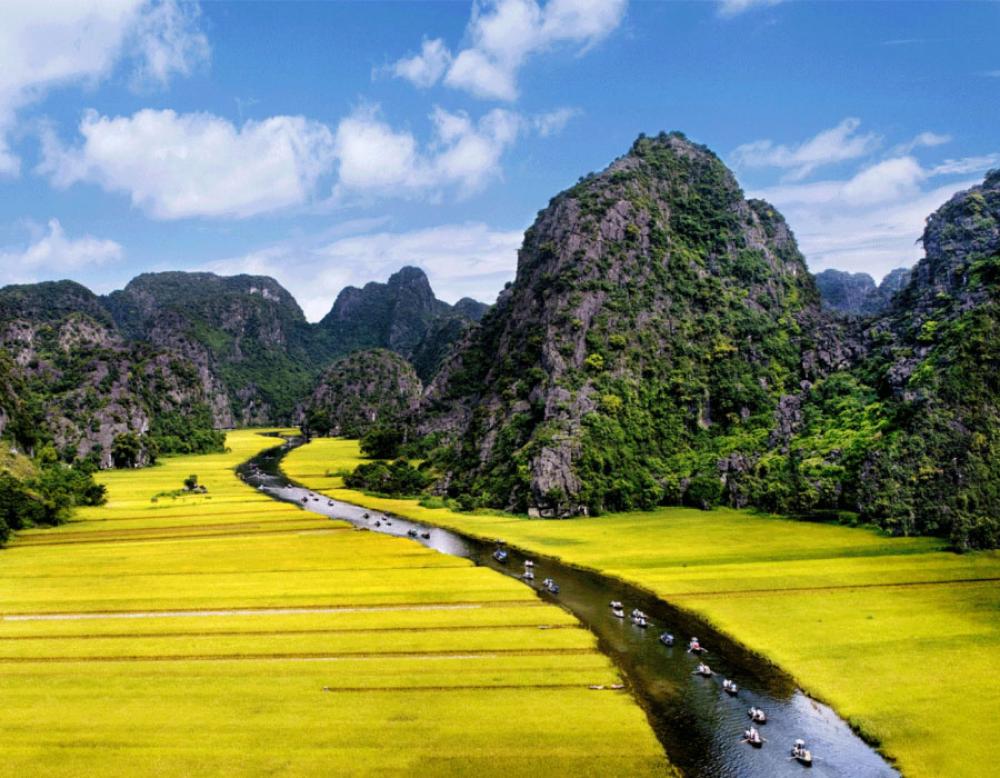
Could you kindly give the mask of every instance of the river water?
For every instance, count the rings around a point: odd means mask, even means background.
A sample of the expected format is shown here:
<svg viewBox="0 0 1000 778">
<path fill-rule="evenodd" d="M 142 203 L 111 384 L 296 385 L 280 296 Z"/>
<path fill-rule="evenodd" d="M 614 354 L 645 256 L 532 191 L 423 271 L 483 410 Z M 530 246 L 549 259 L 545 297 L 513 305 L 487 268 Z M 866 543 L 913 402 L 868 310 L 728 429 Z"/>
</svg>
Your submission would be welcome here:
<svg viewBox="0 0 1000 778">
<path fill-rule="evenodd" d="M 238 470 L 244 480 L 272 497 L 296 504 L 304 509 L 372 531 L 412 540 L 444 554 L 465 558 L 522 581 L 542 598 L 566 608 L 597 636 L 599 647 L 620 669 L 671 760 L 689 778 L 728 776 L 759 778 L 802 775 L 865 778 L 895 776 L 899 773 L 850 729 L 830 708 L 804 695 L 786 674 L 759 659 L 696 618 L 619 580 L 509 548 L 505 565 L 492 558 L 497 545 L 325 497 L 290 481 L 279 468 L 282 457 L 302 441 L 296 440 L 252 458 Z M 751 705 L 765 710 L 769 721 L 758 728 L 766 742 L 758 749 L 741 741 Z M 708 652 L 703 659 L 715 674 L 708 678 L 693 674 L 700 660 L 686 650 L 690 637 L 697 636 Z M 804 739 L 815 760 L 809 769 L 788 757 L 791 745 L 798 738 Z M 647 629 L 633 626 L 628 615 L 636 607 L 651 617 Z M 626 619 L 614 618 L 608 603 L 621 600 L 626 610 Z M 534 581 L 521 580 L 526 558 L 534 561 Z M 740 686 L 736 697 L 723 691 L 722 679 L 732 679 Z M 541 581 L 552 577 L 561 589 L 557 595 L 546 592 Z M 674 647 L 663 646 L 658 637 L 666 630 L 675 635 Z"/>
</svg>

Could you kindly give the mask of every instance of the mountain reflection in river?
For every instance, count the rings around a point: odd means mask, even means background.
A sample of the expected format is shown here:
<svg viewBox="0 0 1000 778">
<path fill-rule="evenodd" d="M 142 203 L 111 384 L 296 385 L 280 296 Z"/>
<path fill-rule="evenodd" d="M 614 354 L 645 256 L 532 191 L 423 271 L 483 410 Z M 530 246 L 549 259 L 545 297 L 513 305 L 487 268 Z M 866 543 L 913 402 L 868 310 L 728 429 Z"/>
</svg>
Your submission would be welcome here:
<svg viewBox="0 0 1000 778">
<path fill-rule="evenodd" d="M 699 620 L 621 581 L 509 548 L 505 564 L 492 558 L 496 545 L 335 500 L 292 484 L 279 469 L 282 456 L 301 442 L 296 442 L 262 453 L 239 469 L 245 481 L 275 498 L 292 502 L 310 511 L 354 524 L 358 527 L 406 539 L 520 579 L 526 559 L 534 560 L 535 581 L 525 581 L 543 598 L 565 607 L 598 636 L 599 648 L 619 666 L 671 760 L 690 778 L 717 776 L 761 777 L 801 775 L 806 768 L 789 757 L 792 742 L 802 737 L 815 758 L 807 775 L 870 778 L 899 775 L 878 753 L 868 746 L 829 708 L 804 695 L 787 675 L 761 661 Z M 754 706 L 764 709 L 769 720 L 758 728 L 766 742 L 760 749 L 743 742 L 743 734 L 750 724 L 748 709 Z M 627 618 L 614 618 L 609 607 L 611 600 L 620 600 L 628 611 L 639 607 L 651 619 L 647 630 L 636 626 Z M 693 673 L 700 660 L 687 652 L 688 639 L 696 634 L 708 652 L 703 658 L 715 674 L 704 678 Z M 722 679 L 732 679 L 741 687 L 737 696 L 723 692 Z M 559 586 L 559 595 L 551 595 L 538 582 L 551 577 Z M 666 629 L 676 637 L 675 646 L 663 646 L 658 637 Z"/>
</svg>

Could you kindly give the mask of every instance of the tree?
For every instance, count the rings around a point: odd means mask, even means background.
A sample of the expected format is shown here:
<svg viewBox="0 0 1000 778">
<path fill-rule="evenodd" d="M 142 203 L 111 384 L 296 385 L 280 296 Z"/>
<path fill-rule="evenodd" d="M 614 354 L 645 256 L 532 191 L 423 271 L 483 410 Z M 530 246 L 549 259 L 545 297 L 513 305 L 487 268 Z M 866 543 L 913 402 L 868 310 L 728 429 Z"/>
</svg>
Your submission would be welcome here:
<svg viewBox="0 0 1000 778">
<path fill-rule="evenodd" d="M 142 441 L 134 432 L 118 434 L 113 440 L 111 453 L 114 466 L 120 468 L 134 468 L 140 463 L 143 451 Z"/>
<path fill-rule="evenodd" d="M 192 474 L 184 479 L 184 486 L 187 491 L 192 491 L 197 488 L 198 484 L 198 477 L 196 474 Z"/>
<path fill-rule="evenodd" d="M 401 433 L 397 429 L 390 427 L 382 426 L 373 428 L 361 439 L 360 446 L 363 456 L 374 459 L 393 459 L 398 456 L 400 446 L 403 442 Z"/>
</svg>

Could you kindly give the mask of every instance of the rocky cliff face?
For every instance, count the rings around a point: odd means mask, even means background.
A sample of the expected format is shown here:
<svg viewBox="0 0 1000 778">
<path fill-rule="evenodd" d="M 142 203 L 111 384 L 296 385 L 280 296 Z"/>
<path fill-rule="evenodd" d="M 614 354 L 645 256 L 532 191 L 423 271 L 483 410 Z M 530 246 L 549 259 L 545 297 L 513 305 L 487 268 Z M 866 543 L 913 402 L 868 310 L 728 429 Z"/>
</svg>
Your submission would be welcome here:
<svg viewBox="0 0 1000 778">
<path fill-rule="evenodd" d="M 324 374 L 304 409 L 303 422 L 309 432 L 320 435 L 360 437 L 375 425 L 395 425 L 415 410 L 421 398 L 423 387 L 412 365 L 397 354 L 386 349 L 374 349 L 356 352 L 335 362 Z"/>
<path fill-rule="evenodd" d="M 0 404 L 4 430 L 29 447 L 51 440 L 65 460 L 90 458 L 101 467 L 111 466 L 112 444 L 119 435 L 133 433 L 148 438 L 164 420 L 189 425 L 209 424 L 205 418 L 208 398 L 192 364 L 177 353 L 125 341 L 97 297 L 76 283 L 60 282 L 0 289 L 0 350 L 4 355 L 0 378 Z M 137 463 L 147 460 L 152 450 L 147 447 Z"/>
<path fill-rule="evenodd" d="M 816 287 L 784 221 L 766 202 L 745 200 L 734 178 L 714 154 L 676 134 L 639 139 L 628 154 L 553 200 L 525 235 L 515 282 L 429 389 L 421 432 L 445 432 L 455 437 L 448 484 L 450 489 L 484 495 L 489 504 L 552 515 L 649 506 L 670 498 L 699 502 L 704 479 L 720 481 L 698 452 L 724 453 L 742 439 L 768 433 L 781 397 L 797 391 L 803 376 L 803 354 L 816 352 L 815 324 L 822 319 Z"/>
<path fill-rule="evenodd" d="M 412 361 L 422 379 L 429 380 L 436 371 L 450 347 L 462 334 L 468 325 L 482 318 L 488 306 L 466 298 L 452 306 L 436 298 L 425 273 L 418 268 L 404 267 L 389 278 L 387 283 L 371 282 L 362 288 L 348 287 L 340 292 L 330 312 L 318 325 L 319 332 L 334 353 L 345 354 L 361 349 L 383 348 L 391 350 Z"/>
<path fill-rule="evenodd" d="M 105 300 L 121 330 L 130 337 L 182 352 L 197 365 L 201 382 L 213 399 L 212 410 L 217 426 L 247 425 L 287 421 L 328 358 L 325 349 L 318 343 L 299 306 L 288 292 L 271 278 L 251 276 L 220 277 L 210 273 L 171 273 L 143 274 Z"/>
<path fill-rule="evenodd" d="M 894 271 L 878 288 L 862 279 L 848 308 L 860 307 L 865 316 L 846 318 L 821 309 L 819 292 L 784 221 L 767 203 L 744 200 L 732 176 L 712 153 L 676 134 L 638 140 L 628 155 L 553 199 L 526 234 L 515 281 L 477 328 L 467 331 L 427 391 L 414 424 L 437 446 L 430 456 L 443 475 L 438 490 L 486 504 L 550 517 L 675 503 L 751 505 L 788 514 L 857 516 L 894 532 L 948 535 L 957 547 L 996 547 L 1000 538 L 1000 171 L 989 174 L 983 185 L 956 196 L 929 219 L 923 239 L 927 256 L 911 271 Z"/>
<path fill-rule="evenodd" d="M 870 327 L 871 351 L 860 373 L 879 392 L 885 421 L 879 440 L 872 444 L 861 468 L 859 505 L 863 513 L 900 532 L 948 534 L 958 547 L 994 547 L 1000 544 L 1000 321 L 1000 171 L 992 171 L 981 185 L 956 195 L 928 219 L 923 238 L 926 255 L 914 268 L 908 284 L 894 299 L 891 308 Z"/>
<path fill-rule="evenodd" d="M 905 268 L 897 268 L 886 275 L 882 282 L 877 286 L 871 276 L 866 273 L 852 273 L 831 269 L 823 271 L 814 277 L 825 307 L 838 312 L 855 316 L 872 316 L 883 312 L 889 308 L 893 297 L 907 285 L 912 270 Z"/>
</svg>

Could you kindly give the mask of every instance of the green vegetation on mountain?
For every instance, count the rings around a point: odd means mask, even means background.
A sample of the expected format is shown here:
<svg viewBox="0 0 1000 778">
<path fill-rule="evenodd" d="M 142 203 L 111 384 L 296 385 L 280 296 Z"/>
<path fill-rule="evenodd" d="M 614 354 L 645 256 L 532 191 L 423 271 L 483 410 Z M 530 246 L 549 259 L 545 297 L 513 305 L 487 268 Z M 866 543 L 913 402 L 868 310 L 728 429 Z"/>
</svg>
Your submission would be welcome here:
<svg viewBox="0 0 1000 778">
<path fill-rule="evenodd" d="M 818 290 L 782 217 L 764 201 L 745 201 L 733 177 L 710 151 L 674 134 L 639 139 L 627 155 L 554 199 L 526 234 L 515 281 L 433 381 L 416 423 L 448 493 L 469 503 L 556 516 L 681 504 L 709 508 L 718 503 L 876 523 L 892 533 L 944 535 L 958 548 L 997 546 L 1000 523 L 997 290 L 1000 243 L 1000 173 L 990 174 L 984 185 L 957 196 L 930 219 L 923 241 L 928 253 L 883 315 L 847 321 L 822 311 Z"/>
<path fill-rule="evenodd" d="M 322 376 L 318 385 L 309 399 L 304 413 L 303 430 L 310 434 L 361 437 L 374 426 L 397 426 L 419 403 L 423 387 L 413 367 L 401 356 L 386 349 L 372 349 L 356 352 L 335 362 Z"/>
</svg>

